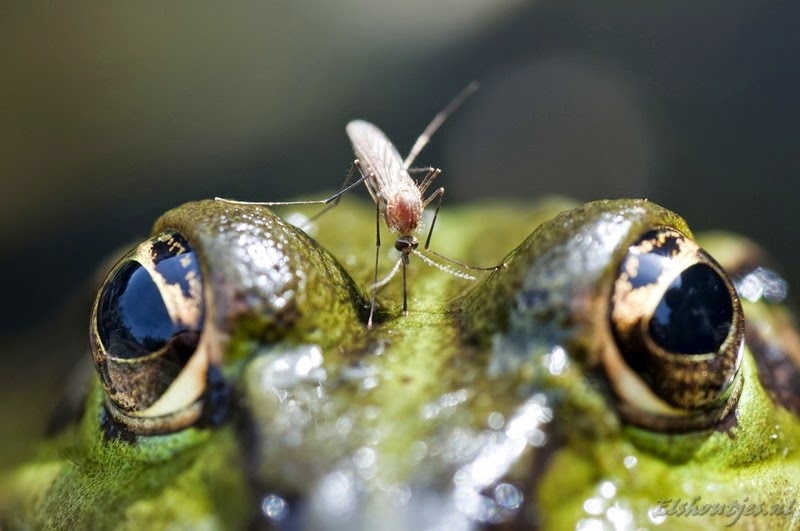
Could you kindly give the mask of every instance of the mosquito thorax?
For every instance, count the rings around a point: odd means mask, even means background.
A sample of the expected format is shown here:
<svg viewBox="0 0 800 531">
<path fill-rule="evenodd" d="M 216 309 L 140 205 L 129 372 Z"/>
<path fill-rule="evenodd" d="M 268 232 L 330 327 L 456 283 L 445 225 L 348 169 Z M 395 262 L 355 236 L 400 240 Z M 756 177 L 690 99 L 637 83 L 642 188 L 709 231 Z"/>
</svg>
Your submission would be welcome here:
<svg viewBox="0 0 800 531">
<path fill-rule="evenodd" d="M 387 226 L 403 234 L 408 234 L 414 231 L 418 228 L 423 209 L 422 200 L 419 192 L 409 177 L 409 182 L 411 186 L 399 188 L 394 195 L 387 197 L 385 216 Z"/>
</svg>

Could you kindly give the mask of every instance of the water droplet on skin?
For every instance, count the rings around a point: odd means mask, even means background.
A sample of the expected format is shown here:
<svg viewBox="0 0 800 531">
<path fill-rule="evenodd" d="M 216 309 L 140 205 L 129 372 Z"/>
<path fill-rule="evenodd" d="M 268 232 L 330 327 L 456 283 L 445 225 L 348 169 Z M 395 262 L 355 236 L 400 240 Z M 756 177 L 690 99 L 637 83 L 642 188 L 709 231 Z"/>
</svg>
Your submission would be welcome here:
<svg viewBox="0 0 800 531">
<path fill-rule="evenodd" d="M 318 506 L 321 514 L 326 515 L 343 517 L 347 515 L 354 509 L 356 502 L 356 496 L 352 479 L 346 474 L 339 471 L 335 471 L 323 477 L 319 482 L 315 491 L 312 495 L 312 502 Z"/>
<path fill-rule="evenodd" d="M 523 500 L 523 497 L 520 492 L 515 486 L 508 483 L 502 483 L 495 487 L 494 493 L 497 503 L 504 508 L 513 510 L 518 508 L 521 504 Z"/>
<path fill-rule="evenodd" d="M 425 458 L 428 453 L 428 448 L 425 442 L 419 441 L 415 441 L 412 445 L 412 457 L 415 463 L 420 461 Z"/>
<path fill-rule="evenodd" d="M 544 356 L 544 364 L 550 374 L 557 376 L 563 374 L 569 366 L 568 357 L 565 350 L 561 347 L 555 347 L 553 350 Z"/>
<path fill-rule="evenodd" d="M 589 518 L 587 519 L 583 519 L 578 522 L 576 526 L 576 531 L 607 531 L 607 527 L 603 521 L 597 518 Z"/>
<path fill-rule="evenodd" d="M 277 522 L 284 520 L 289 515 L 289 505 L 282 497 L 275 495 L 268 495 L 262 500 L 261 507 L 262 513 L 270 520 Z"/>
<path fill-rule="evenodd" d="M 604 507 L 604 503 L 602 499 L 597 497 L 592 497 L 585 500 L 583 504 L 583 508 L 586 513 L 592 515 L 599 515 L 603 513 Z"/>
<path fill-rule="evenodd" d="M 374 388 L 378 386 L 378 381 L 377 377 L 373 376 L 365 377 L 362 383 L 361 388 L 366 391 Z"/>
<path fill-rule="evenodd" d="M 377 428 L 363 430 L 363 439 L 366 444 L 374 446 L 378 444 L 382 440 L 383 436 L 381 430 Z"/>
<path fill-rule="evenodd" d="M 349 417 L 343 416 L 338 418 L 335 424 L 336 432 L 344 436 L 349 434 L 352 429 L 353 425 L 353 421 Z"/>
<path fill-rule="evenodd" d="M 493 412 L 489 414 L 487 421 L 489 427 L 495 430 L 499 430 L 502 429 L 505 423 L 505 420 L 502 414 L 498 412 Z"/>
<path fill-rule="evenodd" d="M 353 456 L 353 461 L 357 468 L 367 468 L 371 467 L 375 464 L 376 458 L 375 452 L 372 448 L 366 447 L 362 447 L 355 452 Z"/>
<path fill-rule="evenodd" d="M 289 214 L 284 218 L 290 224 L 302 230 L 310 236 L 315 236 L 318 231 L 318 227 L 316 223 L 312 222 L 310 218 L 304 214 L 296 211 Z"/>
<path fill-rule="evenodd" d="M 326 379 L 327 373 L 322 366 L 323 360 L 321 349 L 315 345 L 299 345 L 288 352 L 270 356 L 261 369 L 261 382 L 264 389 L 275 388 L 292 388 L 303 382 L 320 383 Z"/>
<path fill-rule="evenodd" d="M 420 409 L 420 417 L 424 420 L 432 420 L 436 418 L 439 414 L 440 408 L 437 404 L 424 404 Z"/>
<path fill-rule="evenodd" d="M 527 438 L 529 444 L 534 447 L 542 447 L 547 443 L 547 438 L 544 432 L 538 429 L 536 429 L 529 434 Z"/>
<path fill-rule="evenodd" d="M 370 420 L 375 420 L 379 418 L 381 414 L 381 409 L 376 406 L 368 406 L 363 409 L 363 414 L 365 419 Z"/>
<path fill-rule="evenodd" d="M 602 496 L 607 499 L 611 499 L 615 496 L 617 491 L 616 486 L 612 482 L 608 481 L 604 481 L 600 486 L 599 490 L 601 495 Z"/>
<path fill-rule="evenodd" d="M 615 504 L 606 511 L 606 517 L 612 524 L 615 529 L 629 529 L 633 521 L 633 516 L 630 510 L 615 503 Z"/>
<path fill-rule="evenodd" d="M 402 507 L 407 505 L 410 501 L 412 497 L 412 490 L 408 485 L 404 484 L 400 484 L 393 487 L 391 491 L 396 505 Z"/>
<path fill-rule="evenodd" d="M 742 297 L 746 298 L 752 302 L 756 302 L 763 297 L 771 302 L 778 302 L 782 301 L 786 298 L 788 289 L 786 281 L 782 279 L 779 275 L 765 268 L 758 267 L 742 278 L 736 281 L 737 288 Z"/>
<path fill-rule="evenodd" d="M 460 390 L 445 394 L 440 397 L 439 402 L 440 405 L 445 408 L 452 408 L 457 406 L 465 402 L 469 397 L 469 391 L 466 389 L 460 389 Z"/>
</svg>

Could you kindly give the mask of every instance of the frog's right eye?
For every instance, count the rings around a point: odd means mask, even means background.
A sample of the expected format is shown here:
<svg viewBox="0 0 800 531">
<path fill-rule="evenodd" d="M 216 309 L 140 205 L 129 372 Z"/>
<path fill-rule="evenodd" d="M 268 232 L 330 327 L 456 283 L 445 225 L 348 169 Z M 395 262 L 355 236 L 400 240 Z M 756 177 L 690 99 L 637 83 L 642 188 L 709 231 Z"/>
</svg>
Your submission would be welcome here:
<svg viewBox="0 0 800 531">
<path fill-rule="evenodd" d="M 629 422 L 653 429 L 677 431 L 709 427 L 721 419 L 735 403 L 741 381 L 737 378 L 742 352 L 744 330 L 742 309 L 734 287 L 720 266 L 691 239 L 670 227 L 648 232 L 630 248 L 619 269 L 612 295 L 610 321 L 619 354 L 606 356 L 607 371 L 620 401 L 619 409 Z"/>
<path fill-rule="evenodd" d="M 161 433 L 182 428 L 196 420 L 201 410 L 200 398 L 205 390 L 207 360 L 199 346 L 204 320 L 204 299 L 200 267 L 194 252 L 184 237 L 175 231 L 165 231 L 139 245 L 120 260 L 110 273 L 98 294 L 91 318 L 91 339 L 95 365 L 106 392 L 108 410 L 116 420 L 136 434 Z"/>
</svg>

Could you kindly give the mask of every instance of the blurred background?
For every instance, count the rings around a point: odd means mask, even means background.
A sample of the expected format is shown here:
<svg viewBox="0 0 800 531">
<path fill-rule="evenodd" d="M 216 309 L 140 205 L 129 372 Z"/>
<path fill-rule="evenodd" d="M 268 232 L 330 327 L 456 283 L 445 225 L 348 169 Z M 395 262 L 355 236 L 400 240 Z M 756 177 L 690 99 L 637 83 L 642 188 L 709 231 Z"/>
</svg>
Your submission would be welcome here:
<svg viewBox="0 0 800 531">
<path fill-rule="evenodd" d="M 0 312 L 0 423 L 18 433 L 16 455 L 24 453 L 24 434 L 41 428 L 45 420 L 37 408 L 58 400 L 54 388 L 86 346 L 89 297 L 83 286 L 108 253 L 145 236 L 158 214 L 185 201 L 218 196 L 252 200 L 277 200 L 337 189 L 353 156 L 343 128 L 348 120 L 362 117 L 380 126 L 404 154 L 436 112 L 471 79 L 479 80 L 482 88 L 439 131 L 417 162 L 444 168 L 445 205 L 487 198 L 529 201 L 557 192 L 581 199 L 645 196 L 682 214 L 695 229 L 724 228 L 751 236 L 779 258 L 795 286 L 800 280 L 796 225 L 799 156 L 796 144 L 800 115 L 800 3 L 789 1 L 686 2 L 470 0 L 379 2 L 356 0 L 292 2 L 87 2 L 76 3 L 5 2 L 0 9 L 0 191 Z"/>
</svg>

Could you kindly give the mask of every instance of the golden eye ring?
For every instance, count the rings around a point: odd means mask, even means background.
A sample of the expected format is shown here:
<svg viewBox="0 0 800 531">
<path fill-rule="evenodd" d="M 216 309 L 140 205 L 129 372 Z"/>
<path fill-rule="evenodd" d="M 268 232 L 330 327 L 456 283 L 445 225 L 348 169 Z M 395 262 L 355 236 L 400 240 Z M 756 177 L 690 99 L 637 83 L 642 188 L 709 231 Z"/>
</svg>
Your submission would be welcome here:
<svg viewBox="0 0 800 531">
<path fill-rule="evenodd" d="M 708 427 L 726 415 L 734 404 L 741 383 L 737 377 L 742 354 L 744 330 L 743 311 L 734 287 L 719 264 L 692 240 L 674 228 L 664 227 L 649 232 L 630 247 L 619 268 L 612 290 L 609 321 L 618 352 L 605 355 L 606 369 L 611 376 L 612 386 L 620 400 L 619 409 L 626 421 L 646 427 L 680 431 Z"/>
<path fill-rule="evenodd" d="M 142 243 L 122 258 L 112 270 L 98 293 L 90 321 L 90 337 L 95 367 L 106 393 L 106 406 L 113 419 L 135 434 L 150 434 L 171 432 L 196 422 L 202 414 L 202 398 L 206 388 L 209 359 L 203 335 L 205 312 L 202 276 L 197 257 L 186 239 L 177 231 L 167 230 Z"/>
</svg>

